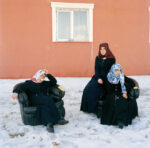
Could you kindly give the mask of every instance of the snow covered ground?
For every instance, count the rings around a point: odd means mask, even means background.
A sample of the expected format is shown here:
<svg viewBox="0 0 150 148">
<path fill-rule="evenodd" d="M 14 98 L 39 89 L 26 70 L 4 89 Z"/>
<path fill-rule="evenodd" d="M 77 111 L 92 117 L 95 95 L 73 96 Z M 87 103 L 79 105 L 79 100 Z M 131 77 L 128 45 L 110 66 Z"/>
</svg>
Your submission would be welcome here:
<svg viewBox="0 0 150 148">
<path fill-rule="evenodd" d="M 140 96 L 137 101 L 139 109 L 139 117 L 133 120 L 133 124 L 121 130 L 117 127 L 113 126 L 107 126 L 101 125 L 99 119 L 95 115 L 91 114 L 86 114 L 80 111 L 80 105 L 82 93 L 83 89 L 87 83 L 91 78 L 57 78 L 58 82 L 65 87 L 66 91 L 66 95 L 63 99 L 65 103 L 66 113 L 66 119 L 69 120 L 69 124 L 61 126 L 55 126 L 55 134 L 51 134 L 47 132 L 45 126 L 25 126 L 22 122 L 20 114 L 19 105 L 17 100 L 13 100 L 11 97 L 12 87 L 17 83 L 25 80 L 10 80 L 6 79 L 0 80 L 0 148 L 121 148 L 150 148 L 150 76 L 131 76 L 138 81 L 141 89 Z"/>
</svg>

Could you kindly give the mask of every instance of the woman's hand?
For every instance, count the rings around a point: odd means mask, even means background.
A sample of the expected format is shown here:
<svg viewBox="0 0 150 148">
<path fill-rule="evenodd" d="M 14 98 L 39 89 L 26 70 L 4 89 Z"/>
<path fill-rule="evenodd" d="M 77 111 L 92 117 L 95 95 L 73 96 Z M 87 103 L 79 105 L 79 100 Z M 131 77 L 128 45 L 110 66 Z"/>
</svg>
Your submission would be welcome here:
<svg viewBox="0 0 150 148">
<path fill-rule="evenodd" d="M 127 92 L 125 92 L 124 94 L 123 92 L 123 96 L 126 100 L 128 97 L 127 96 Z"/>
<path fill-rule="evenodd" d="M 102 79 L 98 79 L 98 83 L 100 84 L 104 84 L 103 83 Z"/>
<path fill-rule="evenodd" d="M 12 96 L 13 99 L 17 99 L 18 97 L 18 93 L 13 93 Z"/>
<path fill-rule="evenodd" d="M 47 69 L 43 69 L 43 72 L 44 70 L 46 74 L 48 74 L 48 70 Z"/>
</svg>

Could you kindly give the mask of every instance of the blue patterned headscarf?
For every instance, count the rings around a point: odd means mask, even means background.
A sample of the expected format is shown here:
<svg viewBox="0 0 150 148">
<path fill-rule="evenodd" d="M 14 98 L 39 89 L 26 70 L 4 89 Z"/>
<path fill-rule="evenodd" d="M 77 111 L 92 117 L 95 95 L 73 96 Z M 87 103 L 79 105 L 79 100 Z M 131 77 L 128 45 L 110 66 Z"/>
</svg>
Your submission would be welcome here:
<svg viewBox="0 0 150 148">
<path fill-rule="evenodd" d="M 118 75 L 117 77 L 115 73 L 118 69 L 122 69 L 121 65 L 119 64 L 113 64 L 107 76 L 109 82 L 113 84 L 118 84 L 120 81 L 122 92 L 123 93 L 127 92 L 126 91 L 125 83 L 124 80 L 125 82 L 124 78 L 124 74 L 121 70 L 120 73 L 119 77 Z"/>
</svg>

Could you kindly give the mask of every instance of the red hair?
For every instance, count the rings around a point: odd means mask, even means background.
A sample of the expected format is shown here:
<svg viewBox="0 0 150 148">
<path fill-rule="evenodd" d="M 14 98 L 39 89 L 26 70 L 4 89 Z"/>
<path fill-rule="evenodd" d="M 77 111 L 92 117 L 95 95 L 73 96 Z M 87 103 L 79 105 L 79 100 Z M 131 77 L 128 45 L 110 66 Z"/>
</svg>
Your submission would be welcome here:
<svg viewBox="0 0 150 148">
<path fill-rule="evenodd" d="M 115 58 L 111 51 L 110 51 L 108 43 L 101 43 L 99 46 L 99 51 L 98 56 L 100 59 L 105 57 L 108 58 Z M 102 46 L 103 47 L 104 47 L 106 51 L 106 54 L 104 55 L 102 55 L 100 51 Z"/>
</svg>

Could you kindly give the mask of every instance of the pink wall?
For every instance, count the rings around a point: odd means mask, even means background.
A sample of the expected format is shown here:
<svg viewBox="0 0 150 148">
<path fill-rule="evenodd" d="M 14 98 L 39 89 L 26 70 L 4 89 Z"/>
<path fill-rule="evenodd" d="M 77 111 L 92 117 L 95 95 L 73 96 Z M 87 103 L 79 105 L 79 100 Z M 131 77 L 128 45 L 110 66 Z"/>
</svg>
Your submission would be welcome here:
<svg viewBox="0 0 150 148">
<path fill-rule="evenodd" d="M 0 0 L 0 35 L 0 78 L 27 78 L 32 76 L 39 68 L 47 68 L 54 76 L 65 76 L 69 77 L 76 76 L 91 76 L 93 73 L 95 56 L 97 55 L 99 43 L 104 42 L 108 42 L 112 51 L 116 57 L 118 62 L 123 66 L 123 69 L 127 75 L 150 75 L 150 64 L 149 60 L 150 52 L 150 45 L 148 37 L 149 35 L 149 15 L 148 6 L 150 6 L 150 0 L 128 0 L 124 1 L 116 0 L 69 0 L 58 0 L 60 1 L 53 0 L 53 2 L 69 2 L 94 3 L 94 10 L 93 14 L 94 20 L 93 24 L 95 29 L 93 31 L 94 39 L 93 43 L 87 42 L 69 42 L 65 43 L 57 42 L 52 42 L 52 12 L 50 0 Z M 94 53 L 92 61 L 91 59 L 91 51 L 92 47 Z"/>
</svg>

